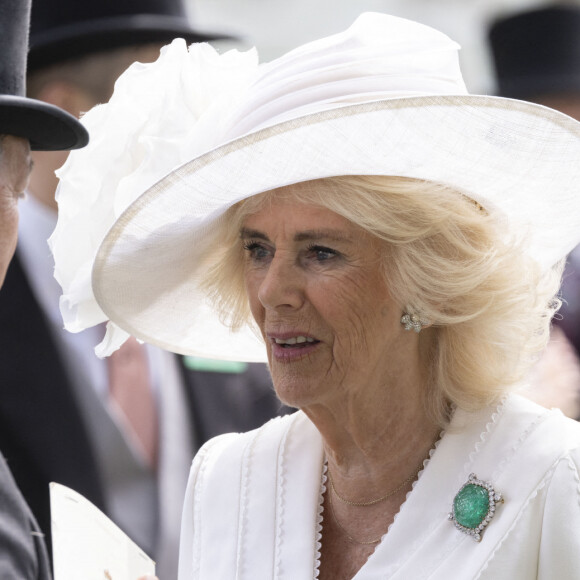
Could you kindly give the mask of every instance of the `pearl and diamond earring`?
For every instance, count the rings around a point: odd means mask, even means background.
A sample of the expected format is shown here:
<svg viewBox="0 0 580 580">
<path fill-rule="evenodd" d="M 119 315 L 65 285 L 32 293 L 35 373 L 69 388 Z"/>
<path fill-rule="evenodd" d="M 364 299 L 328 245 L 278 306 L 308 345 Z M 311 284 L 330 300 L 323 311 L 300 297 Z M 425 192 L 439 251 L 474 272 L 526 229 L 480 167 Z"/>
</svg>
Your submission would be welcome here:
<svg viewBox="0 0 580 580">
<path fill-rule="evenodd" d="M 404 312 L 400 323 L 404 325 L 405 330 L 413 330 L 418 334 L 422 329 L 430 324 L 429 320 L 424 317 L 417 314 L 411 314 Z"/>
</svg>

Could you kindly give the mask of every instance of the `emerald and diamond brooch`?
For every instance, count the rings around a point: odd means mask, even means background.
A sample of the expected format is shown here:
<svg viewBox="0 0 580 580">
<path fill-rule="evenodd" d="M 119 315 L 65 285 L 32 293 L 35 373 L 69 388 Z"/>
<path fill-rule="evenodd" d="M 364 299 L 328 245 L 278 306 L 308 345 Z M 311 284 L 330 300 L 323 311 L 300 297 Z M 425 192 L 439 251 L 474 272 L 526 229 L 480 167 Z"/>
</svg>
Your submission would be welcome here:
<svg viewBox="0 0 580 580">
<path fill-rule="evenodd" d="M 452 510 L 448 516 L 458 530 L 471 536 L 478 543 L 481 539 L 481 535 L 494 516 L 497 504 L 505 502 L 502 495 L 495 491 L 491 483 L 479 480 L 476 475 L 472 473 L 466 482 L 455 496 L 453 501 Z"/>
</svg>

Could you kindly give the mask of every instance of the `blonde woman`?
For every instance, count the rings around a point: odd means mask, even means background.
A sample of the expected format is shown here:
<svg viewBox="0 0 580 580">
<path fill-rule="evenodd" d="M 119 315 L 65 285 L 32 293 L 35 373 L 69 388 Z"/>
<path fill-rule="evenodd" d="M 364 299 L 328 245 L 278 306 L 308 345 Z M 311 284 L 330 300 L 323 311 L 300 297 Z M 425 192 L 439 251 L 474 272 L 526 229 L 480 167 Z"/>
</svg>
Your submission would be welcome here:
<svg viewBox="0 0 580 580">
<path fill-rule="evenodd" d="M 579 425 L 514 394 L 549 338 L 564 257 L 580 238 L 579 167 L 580 125 L 563 114 L 527 103 L 467 94 L 458 68 L 457 45 L 430 27 L 384 15 L 364 14 L 344 33 L 302 46 L 274 62 L 249 70 L 243 81 L 196 118 L 182 139 L 168 139 L 177 169 L 150 160 L 149 177 L 161 180 L 144 192 L 145 174 L 139 170 L 123 172 L 124 198 L 101 189 L 119 204 L 91 259 L 93 312 L 110 322 L 109 347 L 129 334 L 177 351 L 228 359 L 267 360 L 279 399 L 300 411 L 249 433 L 224 435 L 208 442 L 194 460 L 185 501 L 179 579 L 281 579 L 474 578 L 499 579 L 574 578 L 580 568 Z M 89 160 L 75 157 L 62 173 L 61 202 L 91 207 L 73 198 Z M 52 240 L 57 260 L 73 231 L 64 219 Z M 73 285 L 64 285 L 79 321 L 84 314 Z M 58 273 L 64 280 L 72 271 L 63 259 Z"/>
</svg>

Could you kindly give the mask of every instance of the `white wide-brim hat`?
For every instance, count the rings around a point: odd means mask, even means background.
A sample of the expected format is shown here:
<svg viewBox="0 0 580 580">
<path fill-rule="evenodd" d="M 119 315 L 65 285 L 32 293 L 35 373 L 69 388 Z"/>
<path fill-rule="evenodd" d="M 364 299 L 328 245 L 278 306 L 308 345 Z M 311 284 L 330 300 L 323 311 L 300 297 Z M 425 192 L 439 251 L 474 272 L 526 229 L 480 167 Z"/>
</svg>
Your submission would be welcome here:
<svg viewBox="0 0 580 580">
<path fill-rule="evenodd" d="M 379 14 L 364 14 L 344 33 L 307 44 L 248 75 L 248 81 L 224 111 L 211 111 L 217 121 L 209 138 L 203 114 L 198 118 L 206 143 L 206 152 L 199 154 L 204 145 L 189 135 L 190 159 L 169 171 L 156 184 L 124 196 L 132 200 L 121 209 L 102 241 L 92 264 L 92 289 L 98 307 L 92 311 L 94 323 L 108 319 L 128 334 L 166 349 L 185 354 L 244 361 L 265 360 L 265 345 L 251 328 L 233 332 L 222 324 L 199 285 L 221 248 L 211 234 L 229 206 L 259 193 L 299 182 L 339 175 L 392 175 L 421 179 L 448 185 L 475 200 L 505 224 L 506 235 L 525 240 L 527 251 L 545 270 L 562 258 L 580 241 L 580 124 L 567 116 L 547 108 L 520 101 L 467 94 L 458 65 L 457 45 L 440 32 L 410 21 Z M 63 301 L 74 327 L 83 308 L 74 305 L 74 279 Z M 74 172 L 69 169 L 70 183 L 75 183 Z M 110 338 L 108 349 L 115 347 L 115 339 Z M 180 150 L 181 159 L 187 159 L 187 151 Z M 63 193 L 68 184 L 64 171 Z M 53 246 L 58 244 L 58 227 Z"/>
</svg>

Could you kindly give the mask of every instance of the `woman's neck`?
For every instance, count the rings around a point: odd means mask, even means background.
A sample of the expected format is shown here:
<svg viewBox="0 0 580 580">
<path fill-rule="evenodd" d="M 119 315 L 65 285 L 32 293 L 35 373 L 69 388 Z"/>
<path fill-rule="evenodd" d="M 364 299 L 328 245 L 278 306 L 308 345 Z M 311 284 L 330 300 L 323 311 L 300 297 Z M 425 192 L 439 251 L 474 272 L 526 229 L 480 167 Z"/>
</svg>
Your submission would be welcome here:
<svg viewBox="0 0 580 580">
<path fill-rule="evenodd" d="M 425 398 L 424 385 L 420 384 L 411 385 L 401 380 L 397 386 L 389 386 L 377 391 L 379 394 L 364 401 L 355 398 L 335 404 L 320 404 L 303 409 L 322 434 L 329 469 L 339 492 L 345 497 L 358 501 L 380 496 L 398 485 L 412 474 L 416 472 L 428 455 L 440 433 L 440 427 L 429 418 L 424 403 Z"/>
<path fill-rule="evenodd" d="M 419 397 L 415 400 L 407 390 L 407 397 L 395 396 L 390 400 L 368 406 L 364 412 L 346 412 L 342 406 L 338 413 L 328 408 L 305 409 L 322 434 L 328 463 L 326 492 L 324 498 L 324 515 L 322 539 L 320 573 L 321 580 L 354 577 L 375 549 L 379 540 L 388 530 L 412 486 L 423 464 L 439 435 L 439 427 L 429 420 Z"/>
</svg>

